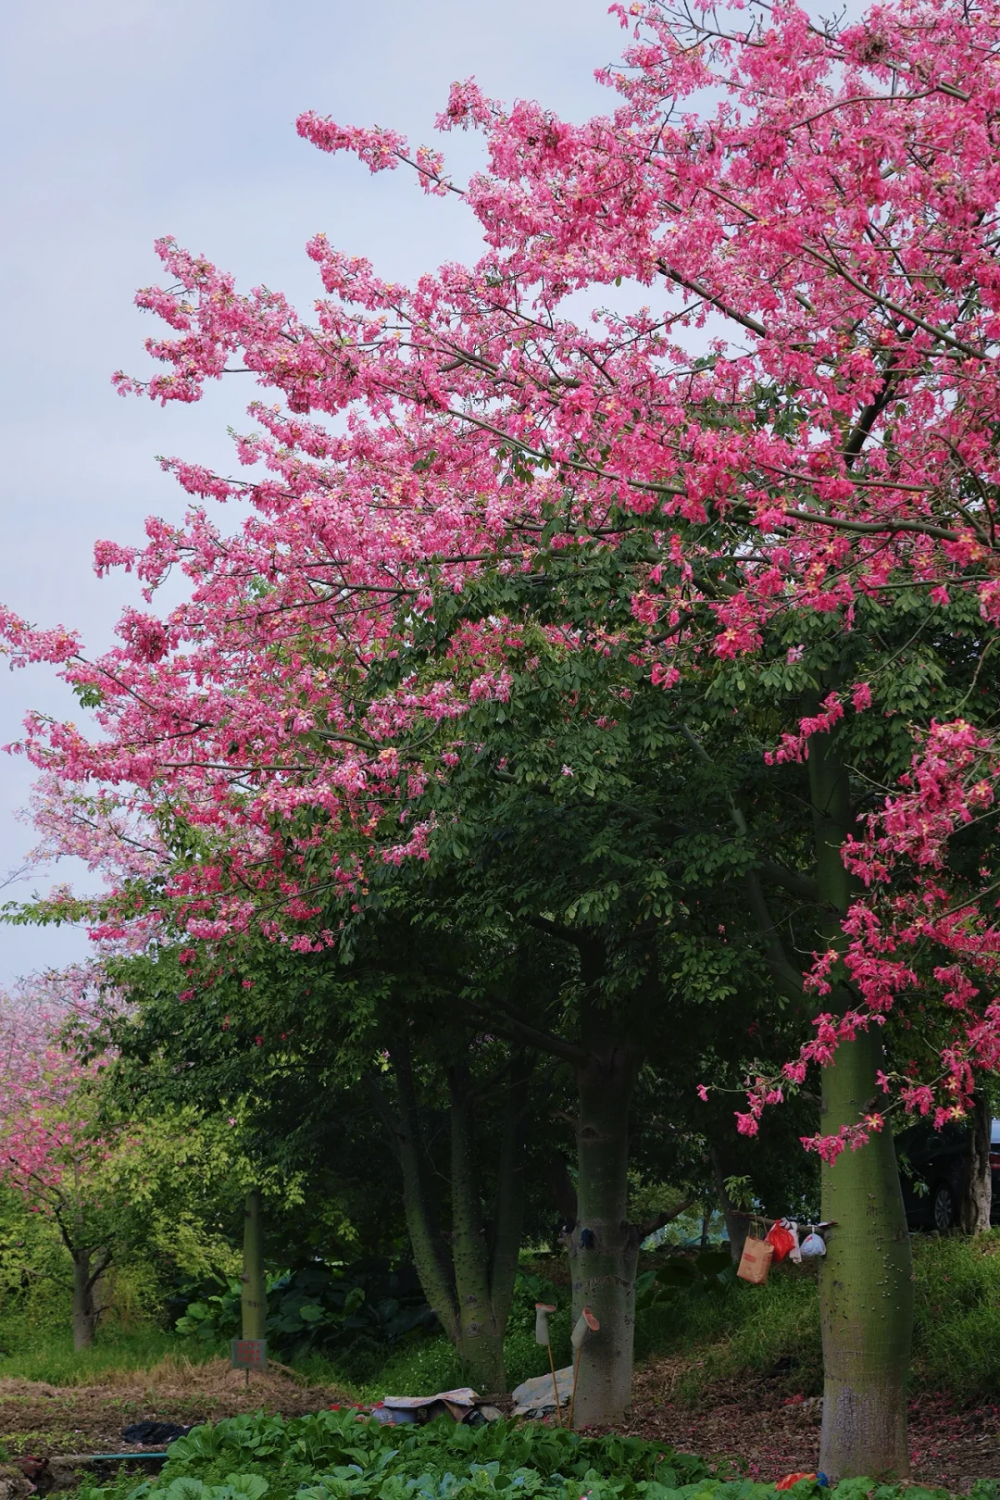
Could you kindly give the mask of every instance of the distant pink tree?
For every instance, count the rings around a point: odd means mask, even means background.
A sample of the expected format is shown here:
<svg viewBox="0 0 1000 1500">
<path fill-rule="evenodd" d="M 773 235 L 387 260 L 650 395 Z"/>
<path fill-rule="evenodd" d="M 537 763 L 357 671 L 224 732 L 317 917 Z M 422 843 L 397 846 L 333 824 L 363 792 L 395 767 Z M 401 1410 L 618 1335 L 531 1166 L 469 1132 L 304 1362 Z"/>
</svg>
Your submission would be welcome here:
<svg viewBox="0 0 1000 1500">
<path fill-rule="evenodd" d="M 0 994 L 0 1172 L 21 1192 L 31 1209 L 53 1221 L 73 1263 L 73 1346 L 78 1349 L 91 1345 L 100 1311 L 98 1286 L 113 1257 L 110 1246 L 103 1242 L 102 1225 L 87 1204 L 91 1179 L 107 1153 L 107 1146 L 96 1131 L 94 1105 L 86 1089 L 97 1077 L 98 1065 L 83 1064 L 60 1041 L 59 1032 L 79 998 L 76 982 L 50 979 L 9 994 Z"/>
</svg>

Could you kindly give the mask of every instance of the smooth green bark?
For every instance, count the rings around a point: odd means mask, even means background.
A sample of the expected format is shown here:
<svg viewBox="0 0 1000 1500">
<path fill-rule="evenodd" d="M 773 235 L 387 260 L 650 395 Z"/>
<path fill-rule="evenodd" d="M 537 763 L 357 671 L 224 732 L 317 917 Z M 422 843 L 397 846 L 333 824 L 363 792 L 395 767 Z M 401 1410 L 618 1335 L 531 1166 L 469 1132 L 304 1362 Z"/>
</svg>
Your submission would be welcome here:
<svg viewBox="0 0 1000 1500">
<path fill-rule="evenodd" d="M 436 1199 L 431 1180 L 431 1166 L 427 1158 L 422 1134 L 409 1050 L 401 1043 L 392 1054 L 398 1101 L 398 1119 L 386 1118 L 394 1136 L 403 1182 L 404 1211 L 418 1277 L 427 1300 L 437 1315 L 443 1329 L 453 1343 L 457 1337 L 457 1321 L 450 1256 L 438 1220 Z"/>
<path fill-rule="evenodd" d="M 990 1162 L 992 1111 L 989 1099 L 982 1090 L 976 1090 L 968 1122 L 969 1126 L 960 1220 L 963 1231 L 971 1235 L 988 1234 L 991 1227 L 992 1192 L 992 1173 Z"/>
<path fill-rule="evenodd" d="M 486 1214 L 478 1173 L 475 1145 L 475 1091 L 466 1066 L 458 1063 L 449 1068 L 451 1232 L 447 1239 L 440 1228 L 430 1166 L 423 1138 L 409 1052 L 401 1045 L 393 1053 L 399 1108 L 398 1120 L 393 1126 L 404 1185 L 404 1207 L 416 1268 L 425 1294 L 460 1356 L 469 1382 L 482 1394 L 505 1391 L 503 1342 L 513 1296 L 523 1220 L 523 1165 L 524 1121 L 529 1069 L 523 1056 L 514 1058 L 508 1082 L 505 1114 L 497 1161 L 497 1185 L 492 1217 Z"/>
<path fill-rule="evenodd" d="M 845 1150 L 833 1165 L 822 1168 L 822 1215 L 837 1224 L 828 1237 L 828 1252 L 820 1267 L 819 1290 L 824 1362 L 824 1398 L 819 1467 L 832 1479 L 889 1474 L 905 1477 L 909 1472 L 906 1415 L 906 1382 L 910 1357 L 913 1305 L 911 1253 L 892 1136 L 884 1130 L 857 1151 Z M 833 1133 L 841 1123 L 852 1123 L 870 1109 L 878 1094 L 875 1075 L 882 1062 L 878 1037 L 863 1035 L 838 1047 L 835 1062 L 824 1071 L 822 1132 Z"/>
<path fill-rule="evenodd" d="M 601 1330 L 586 1337 L 581 1353 L 574 1422 L 577 1427 L 618 1420 L 630 1404 L 633 1362 L 635 1281 L 640 1233 L 627 1220 L 628 1127 L 631 1098 L 640 1063 L 639 1053 L 629 1046 L 595 1046 L 577 1073 L 579 1104 L 577 1131 L 578 1165 L 577 1219 L 569 1244 L 574 1321 L 585 1305 L 598 1317 Z"/>
<path fill-rule="evenodd" d="M 241 1279 L 241 1325 L 243 1339 L 263 1339 L 266 1335 L 266 1294 L 263 1249 L 262 1201 L 260 1190 L 255 1188 L 248 1191 L 245 1198 L 244 1213 L 243 1257 Z"/>
<path fill-rule="evenodd" d="M 819 1466 L 833 1480 L 858 1476 L 909 1475 L 905 1395 L 913 1323 L 913 1290 L 910 1245 L 891 1131 L 875 1132 L 860 1150 L 845 1149 L 834 1163 L 822 1167 L 822 1217 L 835 1223 L 819 1273 L 819 1294 L 824 1363 L 824 1397 Z M 841 922 L 851 901 L 851 883 L 840 852 L 853 827 L 848 772 L 833 735 L 817 733 L 809 741 L 809 773 L 814 819 L 821 938 L 834 947 L 843 945 Z M 825 1136 L 835 1134 L 842 1125 L 857 1123 L 881 1103 L 876 1075 L 883 1064 L 880 1040 L 874 1031 L 842 1043 L 824 1071 L 820 1129 Z M 842 980 L 823 1004 L 837 1013 L 852 1007 L 856 999 Z"/>
</svg>

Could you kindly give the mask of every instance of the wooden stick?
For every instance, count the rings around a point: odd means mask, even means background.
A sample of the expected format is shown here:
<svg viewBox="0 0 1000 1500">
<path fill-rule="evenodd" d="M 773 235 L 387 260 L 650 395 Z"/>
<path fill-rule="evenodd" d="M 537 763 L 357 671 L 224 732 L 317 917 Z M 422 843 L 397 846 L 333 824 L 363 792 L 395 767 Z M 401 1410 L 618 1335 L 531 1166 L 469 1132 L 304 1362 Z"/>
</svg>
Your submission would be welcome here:
<svg viewBox="0 0 1000 1500">
<path fill-rule="evenodd" d="M 574 1366 L 574 1372 L 568 1425 L 570 1430 L 573 1430 L 574 1423 L 575 1403 L 580 1360 L 583 1346 L 581 1342 L 575 1353 Z"/>
<path fill-rule="evenodd" d="M 548 1342 L 547 1346 L 554 1393 L 556 1406 L 557 1422 L 561 1429 L 563 1425 L 561 1411 L 561 1407 L 551 1342 Z"/>
</svg>

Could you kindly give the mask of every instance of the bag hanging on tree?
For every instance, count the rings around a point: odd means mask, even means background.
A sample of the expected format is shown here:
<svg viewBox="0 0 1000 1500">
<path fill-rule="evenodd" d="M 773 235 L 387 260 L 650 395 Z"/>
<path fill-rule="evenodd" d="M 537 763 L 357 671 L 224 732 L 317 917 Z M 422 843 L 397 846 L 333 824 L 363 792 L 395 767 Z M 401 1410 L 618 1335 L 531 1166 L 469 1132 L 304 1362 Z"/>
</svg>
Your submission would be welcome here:
<svg viewBox="0 0 1000 1500">
<path fill-rule="evenodd" d="M 823 1256 L 827 1253 L 827 1247 L 822 1237 L 814 1231 L 807 1235 L 801 1243 L 800 1249 L 803 1258 L 809 1258 Z"/>
<path fill-rule="evenodd" d="M 773 1249 L 773 1260 L 775 1264 L 780 1263 L 797 1245 L 797 1237 L 785 1226 L 785 1222 L 779 1220 L 773 1224 L 765 1237 L 765 1242 L 770 1244 Z"/>
<path fill-rule="evenodd" d="M 752 1284 L 763 1285 L 767 1280 L 774 1251 L 774 1246 L 765 1240 L 748 1237 L 745 1243 L 739 1266 L 736 1273 L 738 1277 Z"/>
</svg>

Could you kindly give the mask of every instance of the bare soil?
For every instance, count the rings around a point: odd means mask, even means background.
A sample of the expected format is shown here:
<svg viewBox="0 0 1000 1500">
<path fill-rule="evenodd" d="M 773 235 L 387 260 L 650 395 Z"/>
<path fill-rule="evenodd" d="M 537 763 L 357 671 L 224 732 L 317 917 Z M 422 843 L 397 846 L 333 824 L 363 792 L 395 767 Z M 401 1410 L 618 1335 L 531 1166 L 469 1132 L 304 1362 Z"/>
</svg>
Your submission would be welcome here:
<svg viewBox="0 0 1000 1500">
<path fill-rule="evenodd" d="M 101 1383 L 88 1386 L 61 1387 L 18 1379 L 0 1379 L 0 1437 L 11 1454 L 45 1457 L 67 1454 L 144 1452 L 143 1446 L 123 1443 L 122 1428 L 148 1420 L 190 1425 L 261 1409 L 270 1414 L 301 1415 L 345 1399 L 337 1390 L 310 1386 L 272 1365 L 266 1373 L 251 1373 L 248 1384 L 244 1372 L 232 1370 L 223 1358 L 196 1365 L 182 1359 L 169 1359 L 145 1372 L 111 1372 Z"/>
<path fill-rule="evenodd" d="M 349 1399 L 334 1389 L 307 1385 L 277 1367 L 246 1379 L 221 1359 L 196 1365 L 174 1358 L 147 1372 L 110 1374 L 102 1383 L 83 1387 L 58 1387 L 22 1380 L 0 1379 L 0 1436 L 11 1454 L 51 1459 L 63 1455 L 149 1451 L 122 1441 L 122 1428 L 144 1419 L 189 1425 L 255 1410 L 295 1417 Z M 652 1359 L 637 1375 L 630 1419 L 617 1430 L 655 1440 L 724 1464 L 757 1479 L 773 1481 L 791 1472 L 813 1472 L 818 1465 L 820 1401 L 789 1391 L 788 1381 L 719 1381 L 704 1390 L 695 1406 L 681 1401 L 674 1391 L 688 1366 L 683 1357 Z M 924 1484 L 943 1486 L 956 1493 L 966 1492 L 977 1478 L 1000 1478 L 1000 1405 L 960 1407 L 943 1395 L 915 1399 L 910 1408 L 912 1479 Z"/>
</svg>

